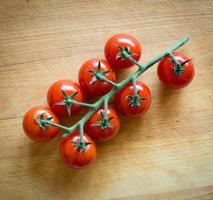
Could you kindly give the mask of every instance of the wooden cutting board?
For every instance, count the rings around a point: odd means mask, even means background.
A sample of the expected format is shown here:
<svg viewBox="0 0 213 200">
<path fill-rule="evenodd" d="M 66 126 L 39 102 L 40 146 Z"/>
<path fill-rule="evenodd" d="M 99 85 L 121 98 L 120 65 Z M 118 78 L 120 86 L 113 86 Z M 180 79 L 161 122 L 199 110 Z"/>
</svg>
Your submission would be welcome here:
<svg viewBox="0 0 213 200">
<path fill-rule="evenodd" d="M 6 200 L 102 200 L 140 200 L 163 199 L 167 200 L 182 199 L 198 199 L 202 200 L 213 199 L 213 95 L 213 1 L 184 0 L 164 1 L 123 1 L 97 1 L 93 0 L 81 1 L 55 0 L 0 0 L 0 200 Z M 70 78 L 77 81 L 78 70 L 85 60 L 95 57 L 103 57 L 103 47 L 108 37 L 119 32 L 131 33 L 142 43 L 143 53 L 140 63 L 145 63 L 183 36 L 189 36 L 191 41 L 179 50 L 192 58 L 196 68 L 196 76 L 190 86 L 181 90 L 171 90 L 162 86 L 156 75 L 156 64 L 139 78 L 150 87 L 152 94 L 152 105 L 150 109 L 144 116 L 137 118 L 130 118 L 122 117 L 122 127 L 118 136 L 112 141 L 98 144 L 98 157 L 95 163 L 87 169 L 81 170 L 72 170 L 65 166 L 61 160 L 58 151 L 60 136 L 50 142 L 44 143 L 34 143 L 24 135 L 22 128 L 22 119 L 25 112 L 31 107 L 37 105 L 46 105 L 46 92 L 50 84 L 59 79 Z M 137 68 L 133 67 L 119 72 L 118 76 L 120 81 L 127 76 Z M 78 119 L 74 117 L 67 124 L 72 123 Z"/>
</svg>

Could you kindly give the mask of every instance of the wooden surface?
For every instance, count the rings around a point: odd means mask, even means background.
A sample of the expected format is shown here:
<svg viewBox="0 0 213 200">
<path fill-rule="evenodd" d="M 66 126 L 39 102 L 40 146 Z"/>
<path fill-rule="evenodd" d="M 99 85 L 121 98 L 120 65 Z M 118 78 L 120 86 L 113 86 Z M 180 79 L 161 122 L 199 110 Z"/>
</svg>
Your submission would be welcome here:
<svg viewBox="0 0 213 200">
<path fill-rule="evenodd" d="M 110 1 L 81 1 L 53 0 L 49 1 L 35 0 L 0 0 L 0 200 L 7 200 L 100 200 L 142 200 L 163 199 L 167 200 L 184 199 L 198 199 L 202 200 L 213 199 L 213 95 L 213 56 L 213 1 L 200 1 L 196 0 L 180 1 Z M 155 65 L 140 78 L 150 86 L 152 94 L 152 107 L 144 116 L 134 119 L 122 117 L 123 124 L 119 135 L 113 140 L 109 142 L 98 144 L 98 159 L 91 167 L 79 171 L 70 169 L 63 164 L 58 153 L 58 147 L 60 136 L 48 143 L 34 143 L 24 135 L 22 128 L 22 117 L 29 108 L 36 105 L 46 105 L 46 92 L 49 85 L 59 79 L 69 78 L 77 80 L 78 69 L 85 60 L 95 57 L 103 57 L 103 47 L 107 37 L 119 32 L 132 33 L 142 43 L 144 52 L 141 62 L 145 63 L 173 43 L 182 36 L 188 35 L 191 40 L 180 50 L 193 58 L 196 69 L 196 77 L 190 86 L 182 90 L 169 90 L 162 86 L 157 77 Z M 133 67 L 119 74 L 120 80 L 137 68 Z"/>
</svg>

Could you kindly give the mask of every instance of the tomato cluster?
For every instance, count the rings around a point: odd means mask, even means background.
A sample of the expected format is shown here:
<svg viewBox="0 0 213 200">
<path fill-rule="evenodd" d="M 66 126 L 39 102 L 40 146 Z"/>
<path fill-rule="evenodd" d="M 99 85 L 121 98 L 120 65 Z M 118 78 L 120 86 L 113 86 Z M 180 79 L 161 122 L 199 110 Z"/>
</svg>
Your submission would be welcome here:
<svg viewBox="0 0 213 200">
<path fill-rule="evenodd" d="M 115 70 L 118 69 L 128 68 L 134 65 L 134 63 L 124 58 L 120 55 L 121 50 L 125 50 L 126 54 L 132 58 L 137 62 L 140 59 L 142 52 L 140 43 L 132 36 L 127 34 L 118 34 L 111 37 L 106 43 L 104 50 L 106 60 L 97 58 L 90 59 L 83 63 L 79 71 L 78 78 L 78 83 L 71 80 L 58 80 L 50 86 L 47 95 L 47 100 L 49 107 L 39 106 L 31 108 L 25 115 L 23 121 L 23 128 L 28 137 L 36 141 L 47 141 L 53 138 L 58 134 L 61 127 L 58 117 L 69 117 L 78 113 L 85 107 L 90 107 L 86 102 L 87 97 L 91 97 L 103 96 L 113 89 L 116 81 L 116 75 Z M 74 132 L 62 140 L 60 147 L 60 152 L 63 159 L 71 168 L 82 168 L 90 164 L 96 157 L 96 146 L 93 140 L 98 141 L 105 141 L 113 138 L 119 132 L 120 126 L 120 119 L 119 115 L 112 105 L 102 105 L 86 122 L 84 128 L 85 133 L 82 136 L 78 130 Z M 128 116 L 137 116 L 144 113 L 149 109 L 151 102 L 151 94 L 150 90 L 146 84 L 140 81 L 135 81 L 127 84 L 114 95 L 114 104 L 121 113 Z M 175 88 L 180 88 L 186 86 L 192 80 L 194 73 L 194 68 L 190 59 L 181 53 L 175 52 L 173 54 L 162 59 L 158 66 L 158 75 L 161 81 L 170 87 Z"/>
</svg>

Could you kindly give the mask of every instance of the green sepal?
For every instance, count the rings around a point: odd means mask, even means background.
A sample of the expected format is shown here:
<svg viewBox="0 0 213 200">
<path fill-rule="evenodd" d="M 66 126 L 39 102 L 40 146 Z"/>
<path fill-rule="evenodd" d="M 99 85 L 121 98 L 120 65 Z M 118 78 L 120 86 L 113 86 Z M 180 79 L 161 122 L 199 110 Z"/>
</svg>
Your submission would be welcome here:
<svg viewBox="0 0 213 200">
<path fill-rule="evenodd" d="M 76 91 L 76 92 L 66 98 L 73 99 L 74 99 L 74 98 L 79 92 L 80 91 Z"/>
<path fill-rule="evenodd" d="M 185 71 L 184 65 L 193 59 L 189 59 L 189 60 L 184 61 L 180 64 L 177 66 L 175 63 L 173 69 L 175 74 L 178 76 L 182 74 L 181 73 Z"/>
<path fill-rule="evenodd" d="M 92 126 L 96 126 L 100 127 L 104 130 L 108 128 L 113 128 L 113 125 L 109 122 L 115 117 L 109 117 L 109 118 L 104 116 L 104 114 L 101 110 L 100 115 L 101 113 L 101 120 L 93 124 L 92 125 Z"/>
<path fill-rule="evenodd" d="M 182 68 L 186 63 L 187 63 L 193 59 L 188 59 L 190 60 L 187 60 L 181 63 Z"/>
<path fill-rule="evenodd" d="M 93 73 L 93 77 L 89 83 L 89 85 L 90 85 L 97 81 L 98 79 Z"/>
<path fill-rule="evenodd" d="M 69 103 L 67 104 L 66 105 L 67 111 L 69 116 L 71 116 L 71 106 L 73 106 Z"/>
<path fill-rule="evenodd" d="M 73 100 L 78 93 L 79 91 L 76 92 L 69 96 L 70 95 L 67 95 L 65 91 L 61 89 L 62 95 L 63 93 L 64 99 L 61 101 L 54 104 L 57 105 L 66 105 L 67 112 L 70 117 L 71 113 L 71 107 L 74 103 L 73 104 Z"/>
<path fill-rule="evenodd" d="M 101 72 L 101 62 L 100 61 L 98 62 L 97 73 Z"/>
<path fill-rule="evenodd" d="M 101 63 L 99 60 L 98 65 L 98 66 L 96 70 L 95 71 L 89 70 L 87 71 L 93 75 L 93 77 L 89 83 L 90 84 L 92 84 L 98 80 L 103 82 L 105 81 L 98 77 L 101 75 L 104 76 L 110 72 L 109 70 L 103 71 L 102 73 L 101 68 Z"/>
<path fill-rule="evenodd" d="M 116 47 L 119 48 L 120 51 L 117 53 L 116 58 L 117 59 L 121 58 L 121 62 L 122 61 L 128 58 L 129 57 L 133 56 L 131 55 L 137 55 L 135 53 L 131 52 L 129 47 L 127 46 L 123 48 L 117 45 Z"/>
<path fill-rule="evenodd" d="M 49 121 L 53 119 L 52 115 L 51 117 L 48 117 L 45 119 Z"/>
<path fill-rule="evenodd" d="M 108 121 L 112 121 L 110 120 L 114 119 L 114 117 L 110 117 L 109 116 Z"/>
<path fill-rule="evenodd" d="M 190 61 L 193 59 L 191 59 L 187 60 L 182 62 L 183 63 L 178 63 L 178 60 L 177 63 L 171 58 L 173 65 L 173 70 L 175 74 L 175 75 L 180 76 L 185 70 L 184 65 Z"/>
<path fill-rule="evenodd" d="M 104 75 L 105 75 L 109 73 L 111 71 L 107 70 L 101 73 Z"/>
<path fill-rule="evenodd" d="M 81 152 L 84 152 L 87 148 L 88 145 L 93 144 L 89 142 L 73 142 L 73 141 L 70 143 L 74 144 L 75 148 Z"/>
<path fill-rule="evenodd" d="M 54 104 L 56 105 L 66 105 L 66 101 L 64 100 L 61 101 L 56 103 Z"/>
<path fill-rule="evenodd" d="M 63 93 L 64 98 L 67 98 L 68 96 L 65 92 L 65 91 L 61 89 L 62 95 Z"/>
<path fill-rule="evenodd" d="M 41 129 L 45 130 L 46 128 L 46 126 L 40 121 L 42 120 L 35 119 L 35 121 L 39 126 Z"/>
<path fill-rule="evenodd" d="M 146 100 L 146 98 L 140 96 L 140 91 L 138 91 L 136 95 L 129 95 L 128 98 L 130 100 L 129 104 L 131 107 L 136 106 L 136 107 L 140 107 L 140 102 L 144 100 Z"/>
<path fill-rule="evenodd" d="M 39 120 L 38 118 L 37 120 L 35 115 L 34 120 L 34 121 L 38 124 L 41 129 L 45 130 L 47 126 L 51 126 L 48 124 L 48 121 L 50 121 L 54 118 L 52 116 L 48 117 L 45 118 L 45 112 L 41 113 Z"/>
<path fill-rule="evenodd" d="M 175 74 L 175 75 L 180 76 L 185 70 L 185 68 L 181 67 L 182 68 L 175 66 L 174 65 L 173 70 Z"/>
</svg>

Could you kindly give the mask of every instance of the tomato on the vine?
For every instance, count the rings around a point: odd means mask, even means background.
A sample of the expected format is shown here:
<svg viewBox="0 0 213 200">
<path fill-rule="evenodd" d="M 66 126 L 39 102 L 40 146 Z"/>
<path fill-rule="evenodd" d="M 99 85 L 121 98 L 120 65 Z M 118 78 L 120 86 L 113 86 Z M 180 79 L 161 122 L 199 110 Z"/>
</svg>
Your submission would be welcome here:
<svg viewBox="0 0 213 200">
<path fill-rule="evenodd" d="M 74 168 L 83 168 L 87 166 L 93 162 L 96 158 L 96 146 L 93 140 L 85 133 L 84 134 L 83 139 L 83 143 L 80 143 L 80 134 L 78 131 L 74 131 L 70 136 L 68 136 L 64 139 L 62 141 L 60 145 L 60 152 L 63 159 L 68 166 Z"/>
<path fill-rule="evenodd" d="M 58 115 L 68 116 L 76 114 L 80 112 L 82 108 L 82 107 L 79 106 L 74 104 L 73 101 L 84 102 L 84 95 L 80 85 L 75 82 L 71 80 L 59 80 L 52 84 L 49 89 L 47 95 L 47 100 L 50 107 L 53 111 L 54 112 Z"/>
<path fill-rule="evenodd" d="M 172 59 L 169 55 L 165 57 L 159 62 L 157 72 L 158 70 L 158 76 L 159 78 L 163 83 L 171 88 L 178 89 L 178 88 L 182 88 L 188 85 L 192 80 L 194 76 L 194 66 L 191 60 L 185 55 L 181 53 L 177 52 L 172 52 L 173 55 L 180 65 L 181 66 L 176 66 Z"/>
<path fill-rule="evenodd" d="M 94 140 L 103 141 L 109 140 L 113 138 L 118 132 L 120 128 L 120 118 L 119 116 L 114 109 L 110 106 L 108 106 L 107 111 L 107 112 L 105 115 L 104 108 L 101 108 L 92 115 L 85 125 L 85 129 L 88 135 L 92 137 Z"/>
<path fill-rule="evenodd" d="M 79 76 L 79 82 L 81 86 L 84 90 L 89 96 L 100 96 L 105 94 L 111 90 L 112 89 L 112 85 L 111 84 L 101 80 L 98 76 L 98 75 L 102 75 L 103 76 L 109 80 L 113 82 L 115 82 L 115 74 L 108 62 L 105 60 L 97 58 L 93 58 L 95 59 L 86 60 L 88 61 L 84 62 L 79 71 L 78 78 Z"/>
<path fill-rule="evenodd" d="M 137 61 L 140 59 L 141 55 L 141 46 L 139 42 L 131 35 L 122 33 L 123 34 L 117 34 L 108 39 L 107 43 L 105 45 L 104 51 L 106 59 L 108 60 L 111 65 L 115 68 L 127 68 L 132 66 L 135 64 L 128 60 L 118 56 L 118 54 L 120 51 L 119 47 L 124 48 L 127 50 L 129 55 L 131 55 L 132 58 Z"/>
<path fill-rule="evenodd" d="M 55 114 L 47 107 L 41 106 L 36 106 L 27 111 L 23 119 L 23 128 L 27 136 L 31 138 L 32 140 L 37 141 L 47 141 L 55 137 L 59 132 L 59 128 L 51 126 L 45 126 L 45 124 L 43 124 L 41 120 L 44 119 L 49 121 L 55 123 L 59 124 L 59 121 Z"/>
<path fill-rule="evenodd" d="M 136 84 L 136 92 L 134 91 L 134 87 L 132 82 L 127 85 L 115 94 L 115 96 L 114 100 L 117 107 L 122 114 L 129 116 L 136 116 L 140 114 L 142 114 L 146 112 L 150 106 L 151 102 L 151 94 L 149 89 L 143 82 L 139 81 L 137 81 Z"/>
</svg>

